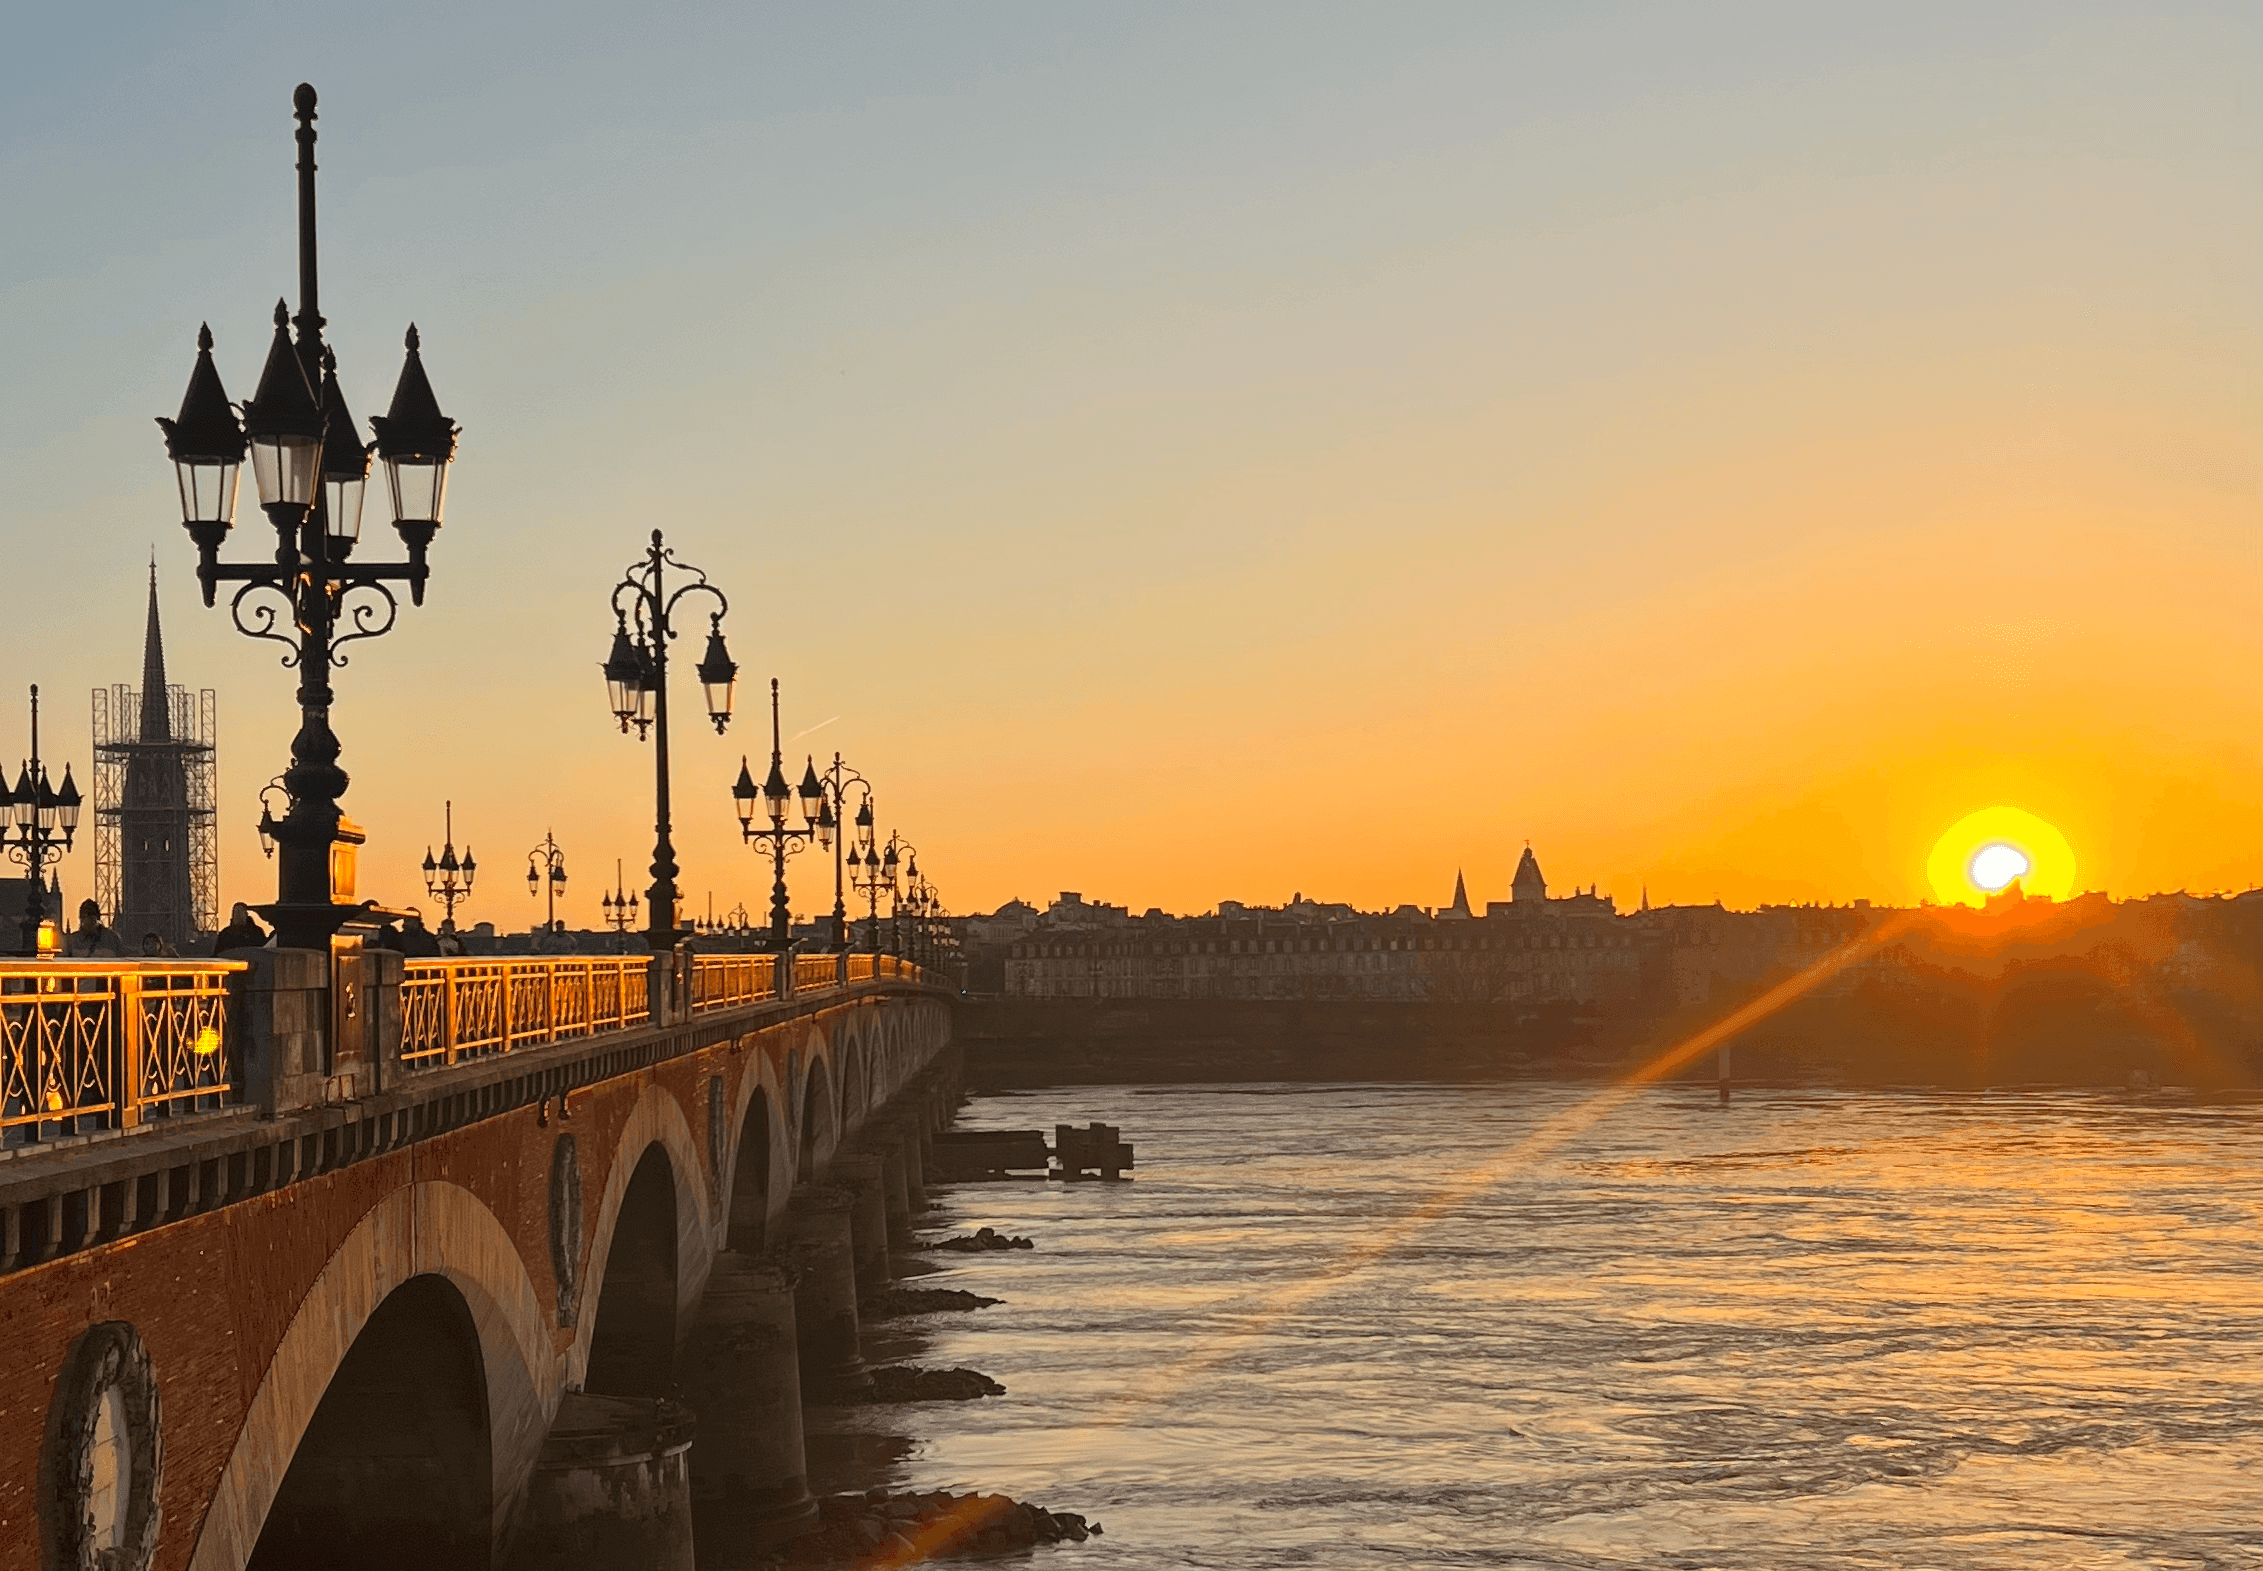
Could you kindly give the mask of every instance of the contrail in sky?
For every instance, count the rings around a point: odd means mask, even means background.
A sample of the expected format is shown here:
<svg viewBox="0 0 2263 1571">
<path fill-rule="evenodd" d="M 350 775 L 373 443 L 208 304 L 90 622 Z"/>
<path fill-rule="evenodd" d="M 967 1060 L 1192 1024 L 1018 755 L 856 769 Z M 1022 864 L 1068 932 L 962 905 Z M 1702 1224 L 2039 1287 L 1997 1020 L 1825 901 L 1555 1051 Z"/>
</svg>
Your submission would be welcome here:
<svg viewBox="0 0 2263 1571">
<path fill-rule="evenodd" d="M 837 714 L 796 734 L 790 741 L 797 741 L 832 723 L 841 717 Z"/>
</svg>

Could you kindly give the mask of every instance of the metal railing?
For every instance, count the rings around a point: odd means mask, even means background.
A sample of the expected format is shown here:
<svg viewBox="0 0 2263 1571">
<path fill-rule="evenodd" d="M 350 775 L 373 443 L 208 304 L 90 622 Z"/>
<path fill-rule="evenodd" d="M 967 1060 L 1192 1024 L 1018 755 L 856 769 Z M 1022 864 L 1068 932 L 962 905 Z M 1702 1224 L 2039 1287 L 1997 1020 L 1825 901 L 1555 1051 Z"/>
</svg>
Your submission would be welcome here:
<svg viewBox="0 0 2263 1571">
<path fill-rule="evenodd" d="M 131 1127 L 149 1120 L 217 1109 L 236 1099 L 237 1039 L 236 979 L 249 969 L 245 962 L 164 960 L 0 961 L 0 1140 L 11 1146 L 56 1136 Z"/>
<path fill-rule="evenodd" d="M 648 957 L 525 958 L 417 960 L 405 965 L 401 993 L 402 1038 L 400 1061 L 411 1068 L 438 1065 L 643 1025 L 651 1020 Z M 778 1000 L 778 960 L 771 954 L 689 956 L 688 1005 L 695 1015 Z M 832 991 L 840 985 L 836 955 L 797 955 L 791 964 L 791 987 L 795 995 Z M 849 955 L 849 980 L 928 980 L 919 967 L 892 956 Z"/>
<path fill-rule="evenodd" d="M 767 954 L 692 956 L 691 983 L 691 1004 L 694 1014 L 770 1000 L 776 996 L 776 957 Z"/>
<path fill-rule="evenodd" d="M 401 1063 L 411 1066 L 437 1065 L 642 1025 L 650 1019 L 648 959 L 642 957 L 598 957 L 419 960 L 405 964 L 401 992 Z"/>
</svg>

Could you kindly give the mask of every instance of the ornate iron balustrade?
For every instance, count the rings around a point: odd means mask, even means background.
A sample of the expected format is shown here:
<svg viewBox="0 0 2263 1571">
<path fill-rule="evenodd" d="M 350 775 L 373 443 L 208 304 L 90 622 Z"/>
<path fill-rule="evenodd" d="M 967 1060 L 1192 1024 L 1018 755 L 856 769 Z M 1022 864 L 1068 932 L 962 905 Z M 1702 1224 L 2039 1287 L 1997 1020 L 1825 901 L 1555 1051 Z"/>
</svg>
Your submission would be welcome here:
<svg viewBox="0 0 2263 1571">
<path fill-rule="evenodd" d="M 648 958 L 608 957 L 466 959 L 410 962 L 405 965 L 401 993 L 402 1035 L 400 1061 L 409 1067 L 437 1065 L 638 1026 L 650 1020 Z"/>
<path fill-rule="evenodd" d="M 774 957 L 766 954 L 693 956 L 691 971 L 691 1006 L 694 1014 L 770 1000 L 776 996 L 776 966 Z"/>
<path fill-rule="evenodd" d="M 238 1024 L 234 990 L 247 965 L 241 962 L 172 960 L 0 961 L 0 1140 L 11 1146 L 56 1136 L 130 1127 L 155 1119 L 213 1110 L 237 1099 Z"/>
<path fill-rule="evenodd" d="M 422 960 L 406 963 L 401 990 L 402 1036 L 400 1062 L 411 1067 L 438 1065 L 643 1025 L 651 1019 L 647 957 L 499 958 L 487 959 Z M 689 973 L 690 1009 L 695 1015 L 779 999 L 774 955 L 691 955 Z M 833 990 L 840 986 L 836 956 L 795 956 L 791 984 L 795 995 Z M 917 966 L 896 957 L 848 956 L 850 980 L 929 980 Z"/>
</svg>

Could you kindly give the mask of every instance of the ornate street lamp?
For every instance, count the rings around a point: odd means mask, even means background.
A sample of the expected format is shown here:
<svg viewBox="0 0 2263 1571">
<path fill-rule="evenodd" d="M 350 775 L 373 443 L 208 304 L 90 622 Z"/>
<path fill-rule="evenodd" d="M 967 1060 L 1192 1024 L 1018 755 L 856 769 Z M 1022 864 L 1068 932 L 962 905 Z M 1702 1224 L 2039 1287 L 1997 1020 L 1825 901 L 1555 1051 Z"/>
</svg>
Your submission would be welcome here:
<svg viewBox="0 0 2263 1571">
<path fill-rule="evenodd" d="M 443 903 L 444 919 L 439 931 L 443 934 L 455 934 L 454 912 L 457 904 L 469 899 L 476 874 L 476 865 L 469 844 L 459 860 L 452 842 L 452 800 L 446 804 L 444 843 L 440 856 L 436 859 L 428 846 L 422 869 L 429 897 Z"/>
<path fill-rule="evenodd" d="M 617 858 L 616 865 L 616 889 L 601 895 L 601 908 L 605 922 L 617 933 L 624 934 L 636 923 L 638 900 L 635 892 L 626 892 L 622 886 L 622 862 Z"/>
<path fill-rule="evenodd" d="M 831 919 L 830 948 L 841 953 L 849 949 L 844 886 L 847 858 L 861 859 L 861 852 L 871 848 L 871 785 L 862 774 L 847 766 L 837 751 L 827 772 L 816 772 L 811 759 L 803 783 L 804 794 L 813 778 L 819 787 L 820 811 L 816 823 L 819 847 L 834 854 L 835 898 Z M 859 790 L 862 804 L 856 817 L 857 839 L 841 831 L 848 818 L 846 792 L 852 786 Z"/>
<path fill-rule="evenodd" d="M 631 565 L 610 595 L 617 626 L 610 653 L 603 665 L 610 707 L 624 735 L 633 723 L 640 741 L 656 731 L 656 837 L 651 870 L 654 880 L 647 893 L 647 941 L 655 952 L 670 949 L 680 937 L 677 865 L 672 845 L 669 761 L 668 645 L 677 635 L 673 619 L 677 605 L 687 594 L 703 593 L 715 599 L 706 651 L 697 668 L 708 715 L 720 736 L 730 720 L 737 668 L 726 651 L 719 624 L 728 610 L 727 599 L 702 570 L 680 561 L 665 547 L 661 530 L 654 529 L 645 555 Z M 670 590 L 667 577 L 671 569 L 692 579 Z"/>
<path fill-rule="evenodd" d="M 906 909 L 913 922 L 910 958 L 923 967 L 934 965 L 939 947 L 936 925 L 942 914 L 942 904 L 933 882 L 920 873 L 915 860 L 907 866 L 908 885 L 905 897 Z"/>
<path fill-rule="evenodd" d="M 785 870 L 786 860 L 817 840 L 821 832 L 820 821 L 825 803 L 823 787 L 811 763 L 798 790 L 789 787 L 782 768 L 779 711 L 779 684 L 775 678 L 770 681 L 773 717 L 773 752 L 768 775 L 758 792 L 743 754 L 741 772 L 731 791 L 745 842 L 772 856 L 774 876 L 771 905 L 770 946 L 782 952 L 791 944 L 791 924 Z M 798 794 L 804 826 L 795 830 L 785 827 L 789 809 Z M 758 801 L 769 824 L 766 828 L 755 827 Z"/>
<path fill-rule="evenodd" d="M 904 933 L 903 917 L 909 913 L 908 897 L 919 881 L 915 848 L 893 831 L 883 854 L 883 870 L 888 879 L 890 898 L 891 952 L 900 957 L 907 955 Z M 899 857 L 903 864 L 901 884 L 897 874 Z"/>
<path fill-rule="evenodd" d="M 557 931 L 556 900 L 565 893 L 567 874 L 562 850 L 555 841 L 553 833 L 546 830 L 545 840 L 530 852 L 527 879 L 530 897 L 547 888 L 545 932 Z"/>
<path fill-rule="evenodd" d="M 21 928 L 21 955 L 40 955 L 40 930 L 44 921 L 47 883 L 41 870 L 62 857 L 72 846 L 83 802 L 68 764 L 61 790 L 53 788 L 39 753 L 39 688 L 30 686 L 30 756 L 22 764 L 12 790 L 0 771 L 0 848 L 27 869 L 27 892 Z"/>
<path fill-rule="evenodd" d="M 849 858 L 850 874 L 854 888 L 868 899 L 868 951 L 875 955 L 881 953 L 878 901 L 883 890 L 890 895 L 892 921 L 897 888 L 899 857 L 897 839 L 893 833 L 885 847 L 874 843 L 870 799 L 858 815 L 857 826 L 862 848 L 861 859 L 853 850 Z"/>
<path fill-rule="evenodd" d="M 159 420 L 176 473 L 183 523 L 198 551 L 198 578 L 208 607 L 222 583 L 238 584 L 229 609 L 238 631 L 285 646 L 284 666 L 298 670 L 301 720 L 282 781 L 289 808 L 280 820 L 263 808 L 262 843 L 280 847 L 277 903 L 259 908 L 275 925 L 277 947 L 326 949 L 331 934 L 359 908 L 334 901 L 331 857 L 349 777 L 337 765 L 340 743 L 330 724 L 330 668 L 346 664 L 343 645 L 391 631 L 399 606 L 389 584 L 402 581 L 420 606 L 458 427 L 440 411 L 422 365 L 417 330 L 408 328 L 405 360 L 388 415 L 372 419 L 376 443 L 358 440 L 323 333 L 318 297 L 314 154 L 316 90 L 303 83 L 296 90 L 300 310 L 294 319 L 278 301 L 274 334 L 256 391 L 236 418 L 213 362 L 210 329 L 200 328 L 197 356 L 178 418 Z M 358 544 L 372 445 L 383 463 L 405 561 L 348 563 Z M 261 508 L 276 536 L 271 560 L 223 563 L 218 557 L 234 526 L 240 471 L 248 452 Z"/>
</svg>

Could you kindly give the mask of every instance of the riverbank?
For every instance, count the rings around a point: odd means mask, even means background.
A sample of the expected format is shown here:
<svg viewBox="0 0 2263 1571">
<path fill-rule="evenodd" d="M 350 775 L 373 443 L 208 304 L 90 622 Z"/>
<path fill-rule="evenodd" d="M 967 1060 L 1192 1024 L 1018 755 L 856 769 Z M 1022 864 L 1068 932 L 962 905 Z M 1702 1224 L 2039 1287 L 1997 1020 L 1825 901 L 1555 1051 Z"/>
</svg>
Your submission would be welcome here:
<svg viewBox="0 0 2263 1571">
<path fill-rule="evenodd" d="M 955 1005 L 955 1036 L 964 1054 L 968 1087 L 979 1092 L 1058 1086 L 1287 1083 L 1460 1082 L 1615 1079 L 1656 1064 L 1737 1011 L 1744 999 L 1657 1015 L 1494 1003 L 1335 1001 L 965 999 Z M 2263 1089 L 2263 1027 L 2238 1008 L 2200 1022 L 2191 1010 L 2121 1007 L 2106 1012 L 2002 989 L 1968 998 L 1917 1000 L 1851 995 L 1806 998 L 1751 1018 L 1729 1041 L 1734 1078 L 1745 1084 L 1976 1089 L 2014 1085 L 2138 1088 L 2181 1086 L 2209 1092 Z M 1693 1083 L 1714 1081 L 1720 1060 L 1710 1041 L 1663 1076 Z"/>
</svg>

